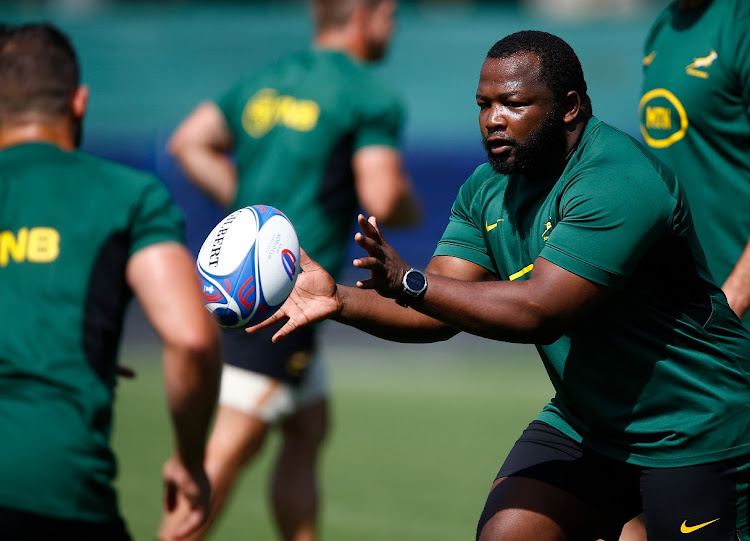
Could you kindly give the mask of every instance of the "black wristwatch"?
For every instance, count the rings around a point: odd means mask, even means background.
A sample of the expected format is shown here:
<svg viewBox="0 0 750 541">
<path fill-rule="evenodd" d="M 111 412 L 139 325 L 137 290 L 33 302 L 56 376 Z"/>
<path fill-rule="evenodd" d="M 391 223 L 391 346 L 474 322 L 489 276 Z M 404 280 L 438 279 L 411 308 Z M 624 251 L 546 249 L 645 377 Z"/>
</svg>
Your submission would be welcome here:
<svg viewBox="0 0 750 541">
<path fill-rule="evenodd" d="M 417 269 L 411 268 L 404 274 L 402 281 L 402 295 L 395 299 L 396 303 L 402 306 L 407 307 L 411 301 L 423 295 L 427 288 L 427 279 L 425 273 Z"/>
</svg>

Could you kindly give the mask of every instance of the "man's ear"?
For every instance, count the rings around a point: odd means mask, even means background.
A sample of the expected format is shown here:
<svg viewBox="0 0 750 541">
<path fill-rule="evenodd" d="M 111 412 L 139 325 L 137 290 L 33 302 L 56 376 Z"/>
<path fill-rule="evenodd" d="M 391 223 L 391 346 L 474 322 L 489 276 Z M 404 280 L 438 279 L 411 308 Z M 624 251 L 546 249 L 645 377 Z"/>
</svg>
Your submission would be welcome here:
<svg viewBox="0 0 750 541">
<path fill-rule="evenodd" d="M 74 92 L 71 102 L 71 108 L 73 115 L 77 118 L 83 118 L 86 112 L 89 95 L 89 89 L 87 85 L 81 85 Z"/>
<path fill-rule="evenodd" d="M 567 124 L 575 124 L 581 108 L 581 99 L 579 94 L 576 91 L 570 90 L 561 102 L 561 104 L 563 111 L 563 121 Z"/>
</svg>

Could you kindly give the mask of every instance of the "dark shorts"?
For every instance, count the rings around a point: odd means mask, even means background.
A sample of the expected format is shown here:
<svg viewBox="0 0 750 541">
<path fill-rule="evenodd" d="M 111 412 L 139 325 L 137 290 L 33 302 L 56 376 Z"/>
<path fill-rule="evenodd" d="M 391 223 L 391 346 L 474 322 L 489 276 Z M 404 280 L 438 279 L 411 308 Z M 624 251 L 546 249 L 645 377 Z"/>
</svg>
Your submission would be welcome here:
<svg viewBox="0 0 750 541">
<path fill-rule="evenodd" d="M 306 373 L 307 365 L 316 349 L 317 339 L 317 330 L 310 327 L 301 327 L 275 344 L 270 339 L 283 324 L 280 323 L 252 334 L 247 333 L 242 329 L 224 329 L 222 343 L 224 362 L 230 365 L 261 374 L 297 386 Z"/>
<path fill-rule="evenodd" d="M 613 460 L 590 450 L 543 422 L 533 421 L 511 450 L 497 477 L 523 477 L 538 480 L 566 491 L 597 510 L 608 526 L 598 536 L 608 541 L 617 541 L 623 524 L 643 511 L 649 538 L 660 541 L 738 541 L 749 541 L 747 500 L 750 456 L 687 467 L 663 468 L 640 467 Z M 499 510 L 490 494 L 480 522 L 480 528 Z"/>
<path fill-rule="evenodd" d="M 4 541 L 18 541 L 68 539 L 79 541 L 132 541 L 122 520 L 118 519 L 104 523 L 96 523 L 58 519 L 3 507 L 0 507 L 0 538 Z"/>
</svg>

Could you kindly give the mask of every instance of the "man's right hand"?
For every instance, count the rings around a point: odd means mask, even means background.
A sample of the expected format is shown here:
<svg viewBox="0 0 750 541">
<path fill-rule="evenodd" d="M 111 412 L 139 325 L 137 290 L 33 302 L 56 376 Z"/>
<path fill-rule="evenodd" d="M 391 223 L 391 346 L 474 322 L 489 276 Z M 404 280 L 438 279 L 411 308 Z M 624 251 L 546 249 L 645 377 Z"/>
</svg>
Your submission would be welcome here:
<svg viewBox="0 0 750 541">
<path fill-rule="evenodd" d="M 302 272 L 298 275 L 294 288 L 284 304 L 269 318 L 258 324 L 247 328 L 245 332 L 252 333 L 280 321 L 287 319 L 286 323 L 272 337 L 273 343 L 277 341 L 300 327 L 321 321 L 340 313 L 343 307 L 342 302 L 337 290 L 337 286 L 332 276 L 316 262 L 310 258 L 304 250 L 300 249 L 300 263 Z"/>
</svg>

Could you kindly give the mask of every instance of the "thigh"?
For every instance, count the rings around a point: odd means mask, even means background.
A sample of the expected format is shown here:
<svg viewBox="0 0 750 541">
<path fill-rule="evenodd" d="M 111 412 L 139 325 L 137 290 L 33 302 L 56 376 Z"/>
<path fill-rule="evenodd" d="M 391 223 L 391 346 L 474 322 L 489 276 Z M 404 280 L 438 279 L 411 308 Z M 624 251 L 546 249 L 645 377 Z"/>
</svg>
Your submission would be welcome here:
<svg viewBox="0 0 750 541">
<path fill-rule="evenodd" d="M 311 404 L 299 408 L 280 424 L 284 446 L 291 448 L 293 452 L 298 452 L 306 454 L 316 454 L 328 433 L 329 421 L 328 400 L 320 399 Z"/>
<path fill-rule="evenodd" d="M 252 419 L 256 419 L 268 425 L 276 425 L 284 418 L 294 412 L 295 404 L 293 388 L 287 383 L 253 371 L 231 365 L 225 364 L 222 371 L 219 398 L 220 408 L 233 410 L 248 417 L 247 423 L 251 423 Z"/>
<path fill-rule="evenodd" d="M 563 541 L 574 540 L 578 541 L 604 539 L 616 541 L 617 536 L 612 537 L 606 532 L 615 531 L 595 508 L 579 499 L 569 492 L 544 482 L 532 478 L 520 477 L 505 477 L 496 480 L 486 502 L 477 532 L 477 541 Z"/>
<path fill-rule="evenodd" d="M 484 541 L 495 539 L 528 539 L 533 538 L 554 540 L 575 539 L 597 539 L 616 540 L 625 522 L 640 513 L 639 469 L 607 458 L 592 452 L 547 424 L 534 421 L 524 432 L 512 449 L 498 474 L 498 478 L 488 498 L 479 523 L 478 538 Z M 517 537 L 515 533 L 527 529 L 545 531 L 545 537 L 531 537 L 531 530 Z"/>
<path fill-rule="evenodd" d="M 748 540 L 747 527 L 747 457 L 741 460 L 729 460 L 687 467 L 645 469 L 642 474 L 641 486 L 647 534 L 649 538 L 661 541 L 679 540 L 684 541 L 727 541 Z"/>
</svg>

